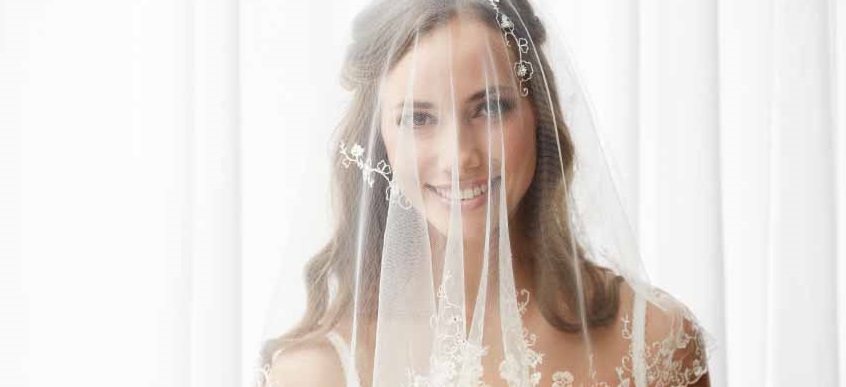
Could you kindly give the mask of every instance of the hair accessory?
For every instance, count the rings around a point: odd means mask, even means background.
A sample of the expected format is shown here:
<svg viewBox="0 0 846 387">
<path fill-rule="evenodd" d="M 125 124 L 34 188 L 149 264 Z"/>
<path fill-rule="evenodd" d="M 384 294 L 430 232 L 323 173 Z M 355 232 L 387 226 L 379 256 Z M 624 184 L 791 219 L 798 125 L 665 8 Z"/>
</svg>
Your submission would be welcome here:
<svg viewBox="0 0 846 387">
<path fill-rule="evenodd" d="M 386 181 L 388 185 L 385 192 L 387 200 L 398 205 L 404 209 L 411 209 L 411 202 L 401 191 L 397 183 L 390 178 L 392 170 L 389 164 L 382 159 L 377 163 L 375 168 L 371 166 L 372 162 L 364 159 L 364 148 L 360 145 L 356 143 L 348 150 L 345 143 L 340 143 L 340 154 L 344 157 L 341 161 L 344 167 L 347 168 L 354 163 L 362 172 L 364 181 L 372 188 L 376 180 L 375 175 L 381 176 Z"/>
<path fill-rule="evenodd" d="M 489 2 L 496 12 L 496 18 L 498 23 L 504 34 L 506 45 L 510 45 L 509 38 L 513 39 L 518 48 L 518 60 L 514 65 L 514 71 L 520 82 L 521 92 L 523 96 L 528 96 L 529 90 L 525 85 L 531 78 L 534 72 L 531 62 L 524 60 L 523 55 L 528 53 L 528 40 L 517 36 L 514 31 L 515 25 L 513 21 L 505 14 L 500 11 L 499 4 L 499 0 L 489 0 Z"/>
</svg>

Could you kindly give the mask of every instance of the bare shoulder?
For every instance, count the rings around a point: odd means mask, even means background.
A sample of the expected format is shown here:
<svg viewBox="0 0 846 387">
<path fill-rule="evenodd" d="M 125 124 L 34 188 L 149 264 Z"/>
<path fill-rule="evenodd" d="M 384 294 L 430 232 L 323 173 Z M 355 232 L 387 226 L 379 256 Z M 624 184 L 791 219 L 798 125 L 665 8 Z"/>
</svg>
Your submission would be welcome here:
<svg viewBox="0 0 846 387">
<path fill-rule="evenodd" d="M 275 356 L 267 376 L 266 387 L 310 386 L 321 387 L 335 387 L 344 385 L 343 369 L 334 347 L 326 340 L 318 342 L 287 349 Z"/>
</svg>

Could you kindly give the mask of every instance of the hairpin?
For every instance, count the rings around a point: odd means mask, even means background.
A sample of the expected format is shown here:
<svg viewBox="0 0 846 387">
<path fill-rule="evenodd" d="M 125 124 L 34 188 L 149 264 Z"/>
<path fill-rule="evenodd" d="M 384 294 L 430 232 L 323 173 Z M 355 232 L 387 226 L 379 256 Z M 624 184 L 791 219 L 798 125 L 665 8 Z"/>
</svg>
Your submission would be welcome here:
<svg viewBox="0 0 846 387">
<path fill-rule="evenodd" d="M 392 170 L 389 164 L 382 159 L 377 163 L 375 169 L 372 165 L 371 160 L 364 158 L 364 148 L 360 145 L 356 143 L 348 150 L 345 143 L 340 142 L 340 154 L 344 157 L 341 161 L 344 167 L 347 168 L 353 163 L 361 170 L 364 181 L 371 187 L 373 187 L 377 175 L 382 177 L 388 184 L 385 192 L 386 198 L 389 202 L 396 204 L 405 209 L 411 208 L 411 202 L 402 192 L 396 182 L 391 179 Z"/>
<path fill-rule="evenodd" d="M 500 11 L 499 4 L 499 0 L 489 0 L 489 2 L 496 12 L 496 18 L 499 25 L 503 32 L 506 41 L 506 45 L 510 45 L 509 38 L 513 39 L 518 48 L 518 60 L 514 65 L 514 71 L 520 82 L 521 91 L 523 96 L 528 96 L 529 90 L 525 85 L 531 78 L 534 72 L 531 62 L 524 60 L 523 55 L 527 53 L 529 48 L 527 39 L 518 37 L 514 32 L 515 26 L 514 22 L 505 14 Z"/>
</svg>

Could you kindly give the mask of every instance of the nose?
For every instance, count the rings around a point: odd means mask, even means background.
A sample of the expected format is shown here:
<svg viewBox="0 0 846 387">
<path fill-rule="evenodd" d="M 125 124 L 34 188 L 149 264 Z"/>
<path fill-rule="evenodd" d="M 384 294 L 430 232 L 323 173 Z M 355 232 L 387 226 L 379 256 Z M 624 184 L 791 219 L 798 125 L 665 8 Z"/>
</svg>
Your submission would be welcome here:
<svg viewBox="0 0 846 387">
<path fill-rule="evenodd" d="M 450 176 L 453 171 L 453 160 L 455 155 L 456 168 L 459 175 L 459 180 L 465 177 L 473 177 L 477 175 L 484 164 L 484 142 L 482 138 L 482 131 L 467 124 L 462 126 L 460 121 L 454 125 L 450 125 L 445 132 L 441 155 L 441 171 Z"/>
</svg>

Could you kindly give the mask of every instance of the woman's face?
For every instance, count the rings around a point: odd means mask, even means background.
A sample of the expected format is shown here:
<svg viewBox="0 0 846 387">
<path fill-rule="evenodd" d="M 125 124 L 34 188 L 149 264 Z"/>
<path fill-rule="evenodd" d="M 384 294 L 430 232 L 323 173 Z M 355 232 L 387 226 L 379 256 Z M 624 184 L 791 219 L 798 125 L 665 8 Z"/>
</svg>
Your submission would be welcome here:
<svg viewBox="0 0 846 387">
<path fill-rule="evenodd" d="M 484 237 L 489 178 L 495 193 L 499 184 L 504 188 L 510 216 L 533 180 L 536 160 L 535 114 L 529 98 L 521 96 L 512 71 L 516 59 L 504 44 L 502 34 L 472 17 L 458 16 L 419 37 L 418 41 L 391 70 L 381 86 L 381 134 L 396 177 L 403 192 L 420 191 L 420 196 L 411 193 L 412 202 L 442 235 L 447 235 L 452 197 L 459 199 L 465 241 Z M 492 208 L 499 208 L 499 195 L 491 195 Z M 453 197 L 453 182 L 458 184 L 458 195 Z M 493 217 L 491 225 L 495 228 L 498 223 Z"/>
</svg>

